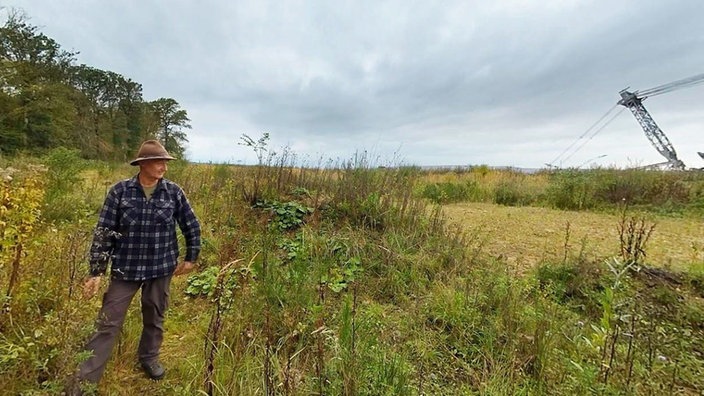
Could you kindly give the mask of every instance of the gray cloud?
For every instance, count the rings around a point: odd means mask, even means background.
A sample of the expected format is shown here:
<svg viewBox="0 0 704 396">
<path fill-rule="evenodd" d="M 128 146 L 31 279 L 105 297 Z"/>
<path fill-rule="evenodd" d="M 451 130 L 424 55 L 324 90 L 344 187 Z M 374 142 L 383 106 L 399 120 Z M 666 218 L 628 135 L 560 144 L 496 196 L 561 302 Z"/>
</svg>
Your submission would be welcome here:
<svg viewBox="0 0 704 396">
<path fill-rule="evenodd" d="M 11 1 L 9 6 L 21 6 L 41 29 L 68 49 L 80 50 L 79 61 L 120 73 L 143 84 L 146 98 L 175 97 L 189 113 L 193 127 L 189 152 L 194 160 L 251 161 L 253 156 L 236 143 L 242 133 L 271 132 L 272 144 L 288 145 L 303 157 L 348 157 L 359 149 L 421 165 L 486 163 L 492 165 L 538 167 L 557 156 L 617 101 L 621 88 L 645 89 L 702 72 L 704 31 L 700 28 L 704 6 L 699 0 L 609 2 L 605 1 L 482 1 L 412 2 L 245 1 L 222 4 L 216 1 L 155 3 L 132 1 L 110 4 L 84 0 L 65 5 L 47 0 Z M 700 101 L 704 94 L 704 85 L 646 100 L 646 104 L 688 164 L 701 166 L 692 146 L 704 152 L 704 121 Z M 605 154 L 599 163 L 623 165 L 661 161 L 627 110 L 571 157 L 572 166 Z"/>
</svg>

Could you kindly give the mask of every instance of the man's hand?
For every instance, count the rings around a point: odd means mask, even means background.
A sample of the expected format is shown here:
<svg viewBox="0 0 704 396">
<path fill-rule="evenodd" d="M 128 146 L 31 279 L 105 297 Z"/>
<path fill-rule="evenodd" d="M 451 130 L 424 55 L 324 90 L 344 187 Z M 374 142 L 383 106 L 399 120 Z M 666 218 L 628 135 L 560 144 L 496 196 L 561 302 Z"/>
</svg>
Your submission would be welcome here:
<svg viewBox="0 0 704 396">
<path fill-rule="evenodd" d="M 177 276 L 189 273 L 194 269 L 194 263 L 190 261 L 185 261 L 179 264 L 178 264 L 174 272 L 174 276 Z"/>
<path fill-rule="evenodd" d="M 101 281 L 101 276 L 92 276 L 87 278 L 84 282 L 83 287 L 83 294 L 84 298 L 89 299 L 93 298 L 95 296 L 99 289 Z"/>
</svg>

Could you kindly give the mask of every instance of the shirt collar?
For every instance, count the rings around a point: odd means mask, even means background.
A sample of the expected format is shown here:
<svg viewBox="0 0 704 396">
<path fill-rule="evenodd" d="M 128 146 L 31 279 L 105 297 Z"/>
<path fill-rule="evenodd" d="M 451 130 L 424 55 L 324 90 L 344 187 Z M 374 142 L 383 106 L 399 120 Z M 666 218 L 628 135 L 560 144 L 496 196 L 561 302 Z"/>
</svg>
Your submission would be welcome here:
<svg viewBox="0 0 704 396">
<path fill-rule="evenodd" d="M 129 188 L 142 188 L 142 187 L 139 182 L 138 175 L 140 174 L 138 174 L 127 180 L 128 189 Z M 163 178 L 158 180 L 157 184 L 155 186 L 154 192 L 155 192 L 161 189 L 165 189 L 165 185 L 164 180 Z"/>
</svg>

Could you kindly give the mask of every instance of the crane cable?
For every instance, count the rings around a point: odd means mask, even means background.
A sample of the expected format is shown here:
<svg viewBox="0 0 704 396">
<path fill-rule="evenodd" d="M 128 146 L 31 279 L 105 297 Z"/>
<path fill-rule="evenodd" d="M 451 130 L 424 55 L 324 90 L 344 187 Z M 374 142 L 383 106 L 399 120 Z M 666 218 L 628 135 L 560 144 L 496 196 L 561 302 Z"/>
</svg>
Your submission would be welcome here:
<svg viewBox="0 0 704 396">
<path fill-rule="evenodd" d="M 673 91 L 674 90 L 693 86 L 704 82 L 704 73 L 697 75 L 665 84 L 649 89 L 642 91 L 638 91 L 636 92 L 641 98 L 654 96 Z"/>
<path fill-rule="evenodd" d="M 615 114 L 605 123 L 592 133 L 592 135 L 573 151 L 570 155 L 563 159 L 563 161 L 567 161 L 569 159 L 578 151 L 588 142 L 592 139 L 608 125 L 626 109 L 626 107 L 623 107 Z"/>
<path fill-rule="evenodd" d="M 583 133 L 574 141 L 563 151 L 554 159 L 548 165 L 553 165 L 567 152 L 576 144 L 582 139 L 603 120 L 619 105 L 617 103 L 611 108 L 603 115 Z M 611 122 L 612 121 L 608 121 L 604 126 Z M 594 134 L 589 140 L 594 137 Z M 574 154 L 574 151 L 570 156 Z M 578 149 L 582 147 L 580 146 Z M 565 159 L 560 162 L 565 160 Z"/>
<path fill-rule="evenodd" d="M 562 158 L 567 152 L 601 122 L 620 104 L 618 102 L 610 109 L 552 161 L 548 165 L 553 166 L 559 160 L 565 162 L 584 146 L 586 143 L 592 139 L 617 117 L 626 107 L 620 108 L 622 109 L 597 129 L 570 154 L 566 157 Z M 638 98 L 642 99 L 670 92 L 679 89 L 694 86 L 704 82 L 704 73 L 679 80 L 642 91 L 635 92 Z"/>
</svg>

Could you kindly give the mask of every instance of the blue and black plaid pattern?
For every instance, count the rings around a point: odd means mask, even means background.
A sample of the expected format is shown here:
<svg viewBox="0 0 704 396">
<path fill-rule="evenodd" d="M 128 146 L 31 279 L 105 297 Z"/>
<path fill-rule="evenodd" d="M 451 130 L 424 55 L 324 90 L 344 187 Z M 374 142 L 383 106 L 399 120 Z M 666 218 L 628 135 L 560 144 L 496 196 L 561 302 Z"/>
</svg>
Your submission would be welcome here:
<svg viewBox="0 0 704 396">
<path fill-rule="evenodd" d="M 172 274 L 177 264 L 179 253 L 176 231 L 176 223 L 184 235 L 187 249 L 185 261 L 196 261 L 200 251 L 200 225 L 183 191 L 177 184 L 165 179 L 160 179 L 151 198 L 148 201 L 136 176 L 116 183 L 110 190 L 103 205 L 95 232 L 90 254 L 91 275 L 100 275 L 106 272 L 108 261 L 112 259 L 111 276 L 117 279 L 138 281 L 162 277 Z"/>
</svg>

